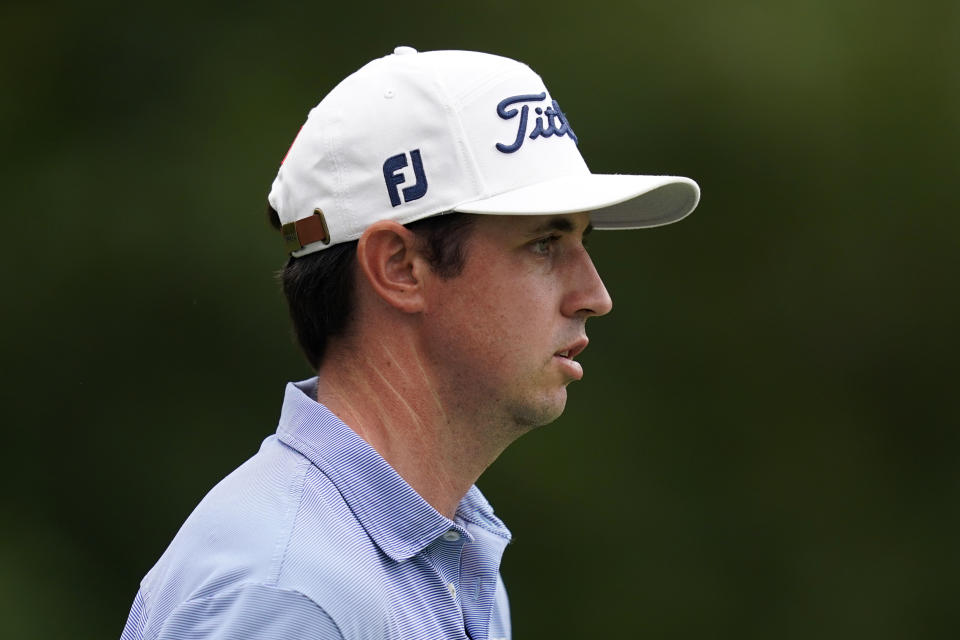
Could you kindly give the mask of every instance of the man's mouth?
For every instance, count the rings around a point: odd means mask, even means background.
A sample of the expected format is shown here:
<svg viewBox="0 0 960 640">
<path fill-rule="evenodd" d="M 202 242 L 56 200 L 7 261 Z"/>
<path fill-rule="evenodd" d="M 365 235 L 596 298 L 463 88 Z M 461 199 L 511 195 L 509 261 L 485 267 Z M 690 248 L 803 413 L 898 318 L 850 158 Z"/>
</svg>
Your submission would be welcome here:
<svg viewBox="0 0 960 640">
<path fill-rule="evenodd" d="M 589 342 L 587 338 L 584 336 L 573 343 L 564 349 L 555 353 L 554 355 L 566 359 L 572 359 L 584 350 Z"/>
<path fill-rule="evenodd" d="M 555 353 L 554 357 L 559 358 L 563 364 L 562 367 L 566 372 L 570 379 L 577 380 L 581 379 L 583 375 L 583 369 L 580 363 L 573 359 L 586 348 L 588 341 L 586 337 L 579 339 L 567 347 Z"/>
</svg>

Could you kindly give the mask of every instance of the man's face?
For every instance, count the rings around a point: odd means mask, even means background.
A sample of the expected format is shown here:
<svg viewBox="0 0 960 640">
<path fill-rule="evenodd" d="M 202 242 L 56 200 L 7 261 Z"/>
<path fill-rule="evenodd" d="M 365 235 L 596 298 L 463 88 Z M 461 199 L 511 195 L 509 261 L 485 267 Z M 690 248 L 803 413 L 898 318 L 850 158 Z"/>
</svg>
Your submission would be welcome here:
<svg viewBox="0 0 960 640">
<path fill-rule="evenodd" d="M 528 216 L 477 215 L 466 248 L 466 262 L 461 275 L 450 279 L 432 278 L 426 288 L 427 304 L 423 317 L 424 350 L 444 392 L 456 398 L 457 409 L 477 414 L 510 428 L 528 428 L 550 422 L 562 413 L 566 400 L 566 385 L 584 375 L 580 365 L 573 358 L 586 347 L 585 321 L 590 316 L 608 314 L 613 304 L 584 246 L 584 236 L 590 229 L 588 213 L 562 215 Z"/>
</svg>

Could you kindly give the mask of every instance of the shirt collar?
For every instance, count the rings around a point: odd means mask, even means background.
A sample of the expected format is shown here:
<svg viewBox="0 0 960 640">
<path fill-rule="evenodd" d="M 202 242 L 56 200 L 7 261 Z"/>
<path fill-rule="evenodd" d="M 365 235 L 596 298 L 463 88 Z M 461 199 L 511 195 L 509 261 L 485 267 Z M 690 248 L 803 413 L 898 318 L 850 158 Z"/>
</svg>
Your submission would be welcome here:
<svg viewBox="0 0 960 640">
<path fill-rule="evenodd" d="M 444 533 L 455 527 L 470 538 L 469 533 L 438 512 L 417 493 L 389 464 L 379 453 L 323 405 L 315 401 L 317 378 L 287 385 L 277 433 L 280 440 L 303 454 L 332 481 L 359 522 L 384 553 L 397 562 L 414 556 Z M 473 485 L 461 502 L 455 515 L 509 540 L 510 533 L 478 489 Z"/>
</svg>

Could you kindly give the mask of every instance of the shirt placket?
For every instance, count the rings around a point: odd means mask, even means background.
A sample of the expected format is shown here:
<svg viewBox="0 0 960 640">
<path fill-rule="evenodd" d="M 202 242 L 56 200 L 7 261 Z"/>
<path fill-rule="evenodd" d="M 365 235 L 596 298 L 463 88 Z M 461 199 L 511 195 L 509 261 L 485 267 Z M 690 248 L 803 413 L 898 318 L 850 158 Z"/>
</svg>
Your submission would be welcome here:
<svg viewBox="0 0 960 640">
<path fill-rule="evenodd" d="M 504 538 L 473 524 L 469 524 L 467 528 L 474 541 L 464 545 L 460 559 L 460 600 L 467 634 L 473 640 L 487 640 L 494 605 L 500 561 L 507 542 Z"/>
<path fill-rule="evenodd" d="M 462 618 L 461 569 L 461 559 L 464 547 L 469 542 L 465 532 L 458 527 L 453 527 L 428 546 L 426 550 L 426 557 L 430 564 L 440 577 L 460 617 Z"/>
</svg>

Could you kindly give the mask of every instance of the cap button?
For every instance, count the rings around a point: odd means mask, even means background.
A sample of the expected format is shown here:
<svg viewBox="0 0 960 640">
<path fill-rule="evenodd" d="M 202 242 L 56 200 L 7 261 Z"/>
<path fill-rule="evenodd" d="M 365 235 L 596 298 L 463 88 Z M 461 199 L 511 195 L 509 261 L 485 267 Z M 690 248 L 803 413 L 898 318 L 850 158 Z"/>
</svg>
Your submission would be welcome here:
<svg viewBox="0 0 960 640">
<path fill-rule="evenodd" d="M 398 46 L 393 51 L 394 55 L 404 55 L 415 54 L 419 52 L 414 48 L 409 46 Z"/>
</svg>

